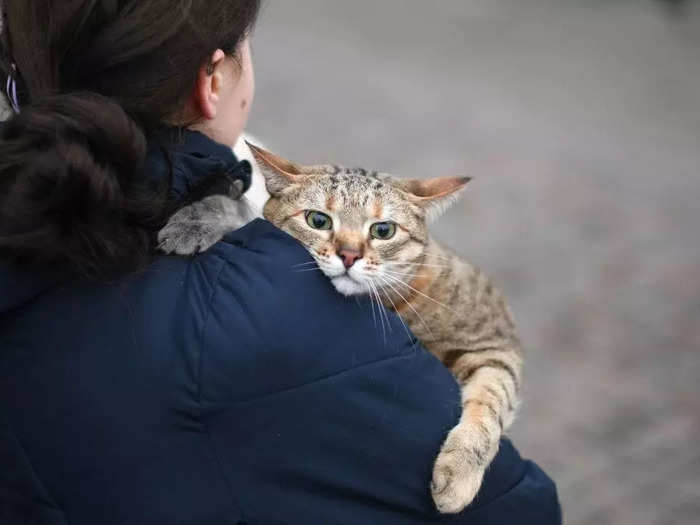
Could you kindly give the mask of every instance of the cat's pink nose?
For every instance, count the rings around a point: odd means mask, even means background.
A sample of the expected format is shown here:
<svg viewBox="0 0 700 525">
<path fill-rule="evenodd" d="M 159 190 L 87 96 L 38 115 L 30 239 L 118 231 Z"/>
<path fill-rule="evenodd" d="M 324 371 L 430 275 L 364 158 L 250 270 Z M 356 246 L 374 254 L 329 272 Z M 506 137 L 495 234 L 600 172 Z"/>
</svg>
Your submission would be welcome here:
<svg viewBox="0 0 700 525">
<path fill-rule="evenodd" d="M 356 261 L 362 258 L 362 252 L 352 249 L 347 249 L 343 248 L 343 249 L 338 250 L 337 255 L 341 258 L 346 269 L 350 268 L 354 265 Z"/>
</svg>

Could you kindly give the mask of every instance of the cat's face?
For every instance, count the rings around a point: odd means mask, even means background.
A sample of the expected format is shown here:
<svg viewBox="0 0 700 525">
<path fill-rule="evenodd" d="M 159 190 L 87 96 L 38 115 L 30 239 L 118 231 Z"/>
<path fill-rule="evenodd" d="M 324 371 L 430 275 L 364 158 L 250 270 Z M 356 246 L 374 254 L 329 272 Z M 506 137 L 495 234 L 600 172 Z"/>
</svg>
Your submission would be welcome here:
<svg viewBox="0 0 700 525">
<path fill-rule="evenodd" d="M 428 236 L 426 220 L 456 196 L 469 179 L 465 178 L 444 178 L 428 180 L 395 179 L 384 174 L 357 169 L 347 169 L 334 166 L 298 166 L 255 147 L 251 147 L 265 177 L 271 197 L 264 209 L 264 217 L 297 239 L 309 250 L 320 268 L 329 278 L 337 290 L 344 295 L 370 294 L 373 290 L 398 288 L 398 281 L 411 282 L 425 253 Z"/>
</svg>

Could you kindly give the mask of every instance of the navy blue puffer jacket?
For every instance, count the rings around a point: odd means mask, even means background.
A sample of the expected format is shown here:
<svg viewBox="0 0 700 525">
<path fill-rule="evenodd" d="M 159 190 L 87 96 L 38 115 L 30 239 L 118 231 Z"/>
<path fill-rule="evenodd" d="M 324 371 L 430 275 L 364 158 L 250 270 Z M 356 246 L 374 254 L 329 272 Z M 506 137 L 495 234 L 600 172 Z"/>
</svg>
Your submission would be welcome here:
<svg viewBox="0 0 700 525">
<path fill-rule="evenodd" d="M 160 257 L 145 271 L 103 284 L 0 264 L 0 525 L 46 525 L 421 524 L 426 523 L 556 525 L 561 519 L 554 483 L 534 464 L 521 458 L 508 440 L 504 440 L 475 503 L 459 516 L 438 516 L 429 493 L 432 463 L 446 434 L 459 417 L 459 389 L 449 372 L 406 334 L 398 319 L 392 316 L 386 340 L 374 324 L 369 303 L 341 297 L 320 272 L 297 272 L 295 265 L 312 259 L 292 237 L 260 219 L 229 235 L 209 251 L 193 258 Z M 153 139 L 146 171 L 153 177 L 171 175 L 175 195 L 184 198 L 199 179 L 216 170 L 236 173 L 237 162 L 229 150 L 195 133 L 186 133 L 184 142 Z"/>
</svg>

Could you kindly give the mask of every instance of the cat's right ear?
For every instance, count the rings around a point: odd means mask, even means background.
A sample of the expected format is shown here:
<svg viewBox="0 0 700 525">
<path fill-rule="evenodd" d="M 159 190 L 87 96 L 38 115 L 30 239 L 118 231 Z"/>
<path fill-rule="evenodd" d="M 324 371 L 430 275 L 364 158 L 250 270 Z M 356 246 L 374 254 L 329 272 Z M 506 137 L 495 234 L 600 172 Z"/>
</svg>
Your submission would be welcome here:
<svg viewBox="0 0 700 525">
<path fill-rule="evenodd" d="M 268 192 L 272 195 L 277 195 L 285 189 L 293 184 L 298 183 L 302 177 L 302 167 L 283 158 L 273 154 L 246 141 L 265 179 Z"/>
</svg>

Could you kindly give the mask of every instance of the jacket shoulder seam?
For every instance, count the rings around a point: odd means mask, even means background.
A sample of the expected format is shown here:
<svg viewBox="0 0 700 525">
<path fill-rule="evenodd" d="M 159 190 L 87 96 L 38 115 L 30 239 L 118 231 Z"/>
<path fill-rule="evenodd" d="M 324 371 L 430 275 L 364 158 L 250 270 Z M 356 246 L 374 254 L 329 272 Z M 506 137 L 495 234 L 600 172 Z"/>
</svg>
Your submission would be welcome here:
<svg viewBox="0 0 700 525">
<path fill-rule="evenodd" d="M 236 399 L 224 404 L 228 406 L 256 402 L 269 397 L 273 397 L 316 385 L 353 372 L 392 361 L 413 358 L 417 355 L 413 352 L 408 354 L 396 355 L 360 364 L 356 366 L 344 369 L 322 376 L 315 378 L 305 382 L 280 389 L 272 392 L 268 392 L 263 394 L 241 399 Z M 216 406 L 220 403 L 207 403 L 208 407 Z"/>
<path fill-rule="evenodd" d="M 214 277 L 211 282 L 211 291 L 208 297 L 206 311 L 198 337 L 197 376 L 196 380 L 197 384 L 197 395 L 196 397 L 197 403 L 201 405 L 202 387 L 203 356 L 206 334 L 213 308 L 213 304 L 220 286 L 220 278 L 223 271 L 226 266 L 226 261 L 220 258 L 219 266 Z"/>
</svg>

